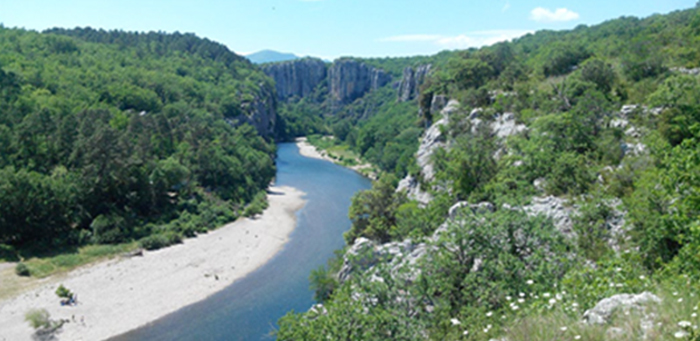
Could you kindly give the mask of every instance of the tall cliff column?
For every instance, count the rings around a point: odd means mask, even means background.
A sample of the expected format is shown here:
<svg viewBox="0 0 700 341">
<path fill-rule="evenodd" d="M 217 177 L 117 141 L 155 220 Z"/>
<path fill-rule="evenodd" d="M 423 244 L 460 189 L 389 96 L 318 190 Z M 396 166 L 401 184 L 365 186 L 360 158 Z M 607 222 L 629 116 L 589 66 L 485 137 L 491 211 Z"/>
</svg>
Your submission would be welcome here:
<svg viewBox="0 0 700 341">
<path fill-rule="evenodd" d="M 305 58 L 303 59 L 279 63 L 269 64 L 262 66 L 263 71 L 275 81 L 275 85 L 277 92 L 277 98 L 282 102 L 294 97 L 300 98 L 305 97 L 312 93 L 316 88 L 327 76 L 327 68 L 325 62 L 319 59 L 311 58 Z"/>
</svg>

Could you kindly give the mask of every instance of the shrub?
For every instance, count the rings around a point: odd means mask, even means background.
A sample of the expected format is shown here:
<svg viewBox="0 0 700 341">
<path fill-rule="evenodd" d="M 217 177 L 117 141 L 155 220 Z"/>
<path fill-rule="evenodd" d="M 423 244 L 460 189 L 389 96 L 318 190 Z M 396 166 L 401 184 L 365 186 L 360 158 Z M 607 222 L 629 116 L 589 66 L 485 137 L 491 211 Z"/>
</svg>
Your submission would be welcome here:
<svg viewBox="0 0 700 341">
<path fill-rule="evenodd" d="M 32 309 L 25 314 L 25 320 L 30 324 L 32 328 L 36 329 L 45 328 L 49 328 L 51 325 L 50 315 L 46 309 Z"/>
<path fill-rule="evenodd" d="M 142 238 L 139 242 L 139 246 L 147 250 L 155 250 L 172 245 L 177 244 L 182 242 L 182 239 L 180 235 L 174 232 L 170 231 L 156 234 Z"/>
<path fill-rule="evenodd" d="M 55 292 L 58 297 L 61 298 L 69 299 L 73 297 L 73 293 L 71 291 L 61 284 L 56 290 Z"/>
<path fill-rule="evenodd" d="M 22 276 L 27 277 L 31 275 L 30 271 L 26 264 L 22 263 L 18 263 L 16 267 L 15 268 L 15 272 L 18 276 Z"/>
<path fill-rule="evenodd" d="M 129 235 L 128 224 L 124 218 L 116 214 L 108 214 L 106 215 L 99 215 L 92 221 L 91 226 L 93 233 L 93 238 L 96 243 L 105 244 L 113 244 L 121 242 Z"/>
</svg>

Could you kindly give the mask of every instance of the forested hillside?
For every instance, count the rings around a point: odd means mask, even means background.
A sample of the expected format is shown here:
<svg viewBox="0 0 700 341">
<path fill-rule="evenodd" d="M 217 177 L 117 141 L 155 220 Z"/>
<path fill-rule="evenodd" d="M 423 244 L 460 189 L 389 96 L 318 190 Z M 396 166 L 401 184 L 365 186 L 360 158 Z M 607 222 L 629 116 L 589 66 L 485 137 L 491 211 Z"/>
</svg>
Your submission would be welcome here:
<svg viewBox="0 0 700 341">
<path fill-rule="evenodd" d="M 56 28 L 42 33 L 0 27 L 0 242 L 3 257 L 13 258 L 29 249 L 38 250 L 95 243 L 118 243 L 141 239 L 143 247 L 152 248 L 164 245 L 235 219 L 252 200 L 262 205 L 264 190 L 275 175 L 274 148 L 271 138 L 275 121 L 274 89 L 270 80 L 247 60 L 231 52 L 224 46 L 190 34 L 140 33 L 86 29 L 65 30 Z"/>
<path fill-rule="evenodd" d="M 374 92 L 324 121 L 336 137 L 333 142 L 358 153 L 387 171 L 371 190 L 355 195 L 349 214 L 354 226 L 346 235 L 346 252 L 310 276 L 320 304 L 306 313 L 290 313 L 280 321 L 279 340 L 640 340 L 697 339 L 700 250 L 699 190 L 700 158 L 700 9 L 696 8 L 641 19 L 628 17 L 567 31 L 541 31 L 504 44 L 436 56 L 417 96 L 403 102 L 400 85 Z M 368 116 L 355 109 L 372 102 L 370 96 L 388 99 Z M 404 137 L 412 148 L 410 160 L 391 151 L 392 143 L 402 144 Z M 394 75 L 399 68 L 383 66 Z M 372 61 L 375 66 L 391 61 Z"/>
</svg>

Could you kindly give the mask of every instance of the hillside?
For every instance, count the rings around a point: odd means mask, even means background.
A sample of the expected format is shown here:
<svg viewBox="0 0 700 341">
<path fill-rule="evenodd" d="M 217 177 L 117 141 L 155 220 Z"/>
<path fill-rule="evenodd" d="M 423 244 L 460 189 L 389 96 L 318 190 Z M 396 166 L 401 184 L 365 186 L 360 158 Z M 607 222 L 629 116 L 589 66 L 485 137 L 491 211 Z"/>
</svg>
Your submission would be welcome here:
<svg viewBox="0 0 700 341">
<path fill-rule="evenodd" d="M 298 59 L 299 57 L 291 53 L 285 53 L 269 50 L 264 50 L 246 55 L 245 57 L 249 59 L 252 63 L 257 64 L 261 64 L 266 63 L 288 61 Z"/>
<path fill-rule="evenodd" d="M 243 57 L 236 55 L 220 44 L 188 34 L 138 33 L 84 29 L 67 30 L 55 29 L 41 33 L 0 27 L 0 257 L 13 260 L 43 253 L 47 250 L 69 250 L 89 244 L 114 244 L 140 240 L 143 248 L 158 248 L 230 221 L 244 213 L 258 211 L 260 207 L 244 212 L 246 205 L 254 200 L 259 207 L 265 197 L 263 192 L 275 174 L 274 148 L 271 139 L 276 119 L 274 89 L 268 78 Z M 23 274 L 45 273 L 31 264 Z"/>
<path fill-rule="evenodd" d="M 652 340 L 697 339 L 698 272 L 698 198 L 700 103 L 696 95 L 700 92 L 700 11 L 696 8 L 640 19 L 627 16 L 591 27 L 581 26 L 569 31 L 541 31 L 507 43 L 392 64 L 392 60 L 354 61 L 389 74 L 393 80 L 339 105 L 333 90 L 334 77 L 318 82 L 320 91 L 287 100 L 280 112 L 302 118 L 317 109 L 308 121 L 336 137 L 319 143 L 330 149 L 344 149 L 376 164 L 385 172 L 371 190 L 355 195 L 349 214 L 354 226 L 346 235 L 347 250 L 310 276 L 319 304 L 306 313 L 290 313 L 280 321 L 279 340 L 368 339 L 435 340 Z"/>
</svg>

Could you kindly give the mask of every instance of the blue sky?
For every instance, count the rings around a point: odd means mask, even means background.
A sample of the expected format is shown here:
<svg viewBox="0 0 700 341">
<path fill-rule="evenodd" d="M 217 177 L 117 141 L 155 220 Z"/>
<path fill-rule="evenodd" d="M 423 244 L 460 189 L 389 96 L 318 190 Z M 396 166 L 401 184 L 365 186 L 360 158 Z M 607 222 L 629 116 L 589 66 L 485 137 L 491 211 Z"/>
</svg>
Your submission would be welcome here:
<svg viewBox="0 0 700 341">
<path fill-rule="evenodd" d="M 695 6 L 698 0 L 596 0 L 574 1 L 534 0 L 306 0 L 203 0 L 195 1 L 173 0 L 67 0 L 59 1 L 37 0 L 0 0 L 0 22 L 6 27 L 19 27 L 38 30 L 54 27 L 72 28 L 76 26 L 133 31 L 191 32 L 227 45 L 231 50 L 244 54 L 266 49 L 332 59 L 341 56 L 383 57 L 433 54 L 446 49 L 459 49 L 492 43 L 542 29 L 569 29 L 581 24 L 591 25 L 622 16 L 647 16 Z"/>
</svg>

